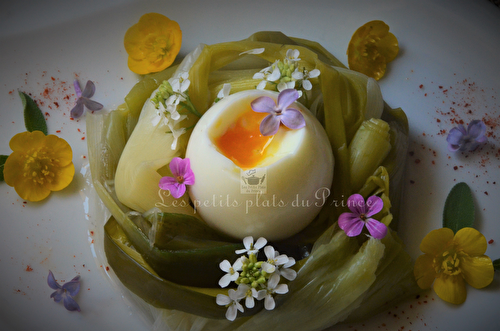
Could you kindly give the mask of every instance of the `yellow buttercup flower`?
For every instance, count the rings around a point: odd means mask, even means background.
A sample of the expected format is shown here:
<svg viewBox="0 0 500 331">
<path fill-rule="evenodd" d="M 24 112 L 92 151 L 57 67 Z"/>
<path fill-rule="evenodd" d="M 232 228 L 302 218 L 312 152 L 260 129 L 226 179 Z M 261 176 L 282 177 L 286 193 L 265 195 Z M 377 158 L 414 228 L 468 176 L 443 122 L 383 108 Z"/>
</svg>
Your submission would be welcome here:
<svg viewBox="0 0 500 331">
<path fill-rule="evenodd" d="M 349 68 L 364 74 L 377 80 L 383 77 L 386 71 L 386 65 L 396 57 L 399 51 L 398 40 L 393 34 L 389 32 L 389 26 L 382 21 L 376 20 L 367 23 L 356 30 L 352 37 L 347 50 Z"/>
<path fill-rule="evenodd" d="M 39 201 L 44 199 L 49 195 L 51 191 L 58 191 L 68 186 L 72 181 L 75 171 L 72 161 L 72 150 L 69 144 L 65 140 L 54 135 L 46 135 L 40 131 L 34 131 L 32 132 L 24 132 L 17 134 L 11 139 L 9 144 L 13 152 L 7 159 L 4 168 L 4 179 L 7 184 L 14 187 L 16 191 L 22 199 L 30 201 Z"/>
<path fill-rule="evenodd" d="M 424 254 L 417 258 L 414 269 L 414 274 L 418 284 L 423 289 L 429 289 L 434 281 L 433 288 L 437 295 L 445 301 L 455 304 L 462 304 L 466 299 L 466 283 L 478 289 L 487 286 L 492 282 L 494 275 L 494 268 L 491 259 L 485 255 L 487 244 L 485 237 L 478 231 L 469 227 L 461 228 L 455 235 L 450 228 L 443 228 L 431 231 L 421 242 L 420 249 Z"/>
<path fill-rule="evenodd" d="M 172 64 L 180 50 L 182 41 L 182 33 L 178 23 L 169 19 L 165 16 L 157 13 L 149 13 L 142 16 L 138 23 L 129 28 L 126 33 L 124 39 L 124 45 L 128 55 L 128 65 L 130 70 L 139 74 L 146 74 L 163 70 Z"/>
</svg>

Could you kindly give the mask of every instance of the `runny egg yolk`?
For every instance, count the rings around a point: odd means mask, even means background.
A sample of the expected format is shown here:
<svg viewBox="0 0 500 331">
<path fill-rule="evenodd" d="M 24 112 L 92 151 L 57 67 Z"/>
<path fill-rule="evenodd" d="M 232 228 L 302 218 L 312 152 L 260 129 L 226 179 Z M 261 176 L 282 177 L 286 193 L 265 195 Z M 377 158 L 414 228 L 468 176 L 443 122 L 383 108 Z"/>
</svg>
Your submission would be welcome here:
<svg viewBox="0 0 500 331">
<path fill-rule="evenodd" d="M 234 123 L 229 126 L 225 133 L 215 139 L 215 144 L 222 154 L 233 161 L 238 166 L 243 169 L 248 169 L 253 168 L 260 164 L 268 155 L 268 147 L 275 136 L 263 136 L 260 131 L 260 123 L 269 114 L 263 113 L 257 113 L 250 108 L 244 112 L 236 119 Z"/>
</svg>

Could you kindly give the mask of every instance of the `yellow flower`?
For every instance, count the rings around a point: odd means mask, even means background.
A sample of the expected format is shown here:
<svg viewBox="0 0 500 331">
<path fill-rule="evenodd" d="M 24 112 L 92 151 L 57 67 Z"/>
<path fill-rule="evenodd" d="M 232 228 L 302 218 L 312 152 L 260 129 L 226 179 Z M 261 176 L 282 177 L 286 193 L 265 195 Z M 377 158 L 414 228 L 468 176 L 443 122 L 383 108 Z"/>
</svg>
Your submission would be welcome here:
<svg viewBox="0 0 500 331">
<path fill-rule="evenodd" d="M 362 73 L 377 80 L 384 76 L 386 69 L 386 64 L 392 61 L 397 55 L 399 51 L 398 40 L 393 34 L 389 32 L 389 26 L 382 21 L 375 20 L 367 23 L 362 26 L 354 33 L 348 46 L 347 52 L 349 68 Z"/>
<path fill-rule="evenodd" d="M 172 64 L 180 50 L 182 41 L 182 33 L 178 23 L 169 19 L 165 16 L 157 13 L 150 13 L 142 16 L 138 23 L 129 28 L 126 33 L 124 39 L 124 45 L 128 55 L 128 65 L 130 70 L 139 74 L 146 74 L 163 70 Z"/>
<path fill-rule="evenodd" d="M 476 288 L 483 288 L 492 282 L 494 275 L 494 268 L 491 259 L 485 255 L 487 244 L 485 237 L 478 231 L 472 228 L 466 227 L 458 231 L 455 235 L 451 229 L 443 228 L 431 231 L 421 242 L 420 249 L 425 254 L 418 257 L 415 264 L 414 274 L 418 284 L 422 289 L 429 289 L 434 281 L 433 289 L 439 297 L 445 301 L 455 304 L 462 304 L 466 298 L 466 289 L 465 282 Z"/>
<path fill-rule="evenodd" d="M 75 171 L 72 161 L 72 151 L 70 146 L 65 140 L 54 135 L 46 135 L 40 131 L 34 131 L 32 132 L 24 132 L 17 134 L 11 139 L 9 144 L 13 152 L 7 159 L 4 168 L 4 179 L 7 184 L 14 187 L 16 191 L 22 199 L 30 201 L 40 201 L 47 197 L 51 191 L 57 191 L 61 190 L 69 185 L 73 178 Z"/>
</svg>

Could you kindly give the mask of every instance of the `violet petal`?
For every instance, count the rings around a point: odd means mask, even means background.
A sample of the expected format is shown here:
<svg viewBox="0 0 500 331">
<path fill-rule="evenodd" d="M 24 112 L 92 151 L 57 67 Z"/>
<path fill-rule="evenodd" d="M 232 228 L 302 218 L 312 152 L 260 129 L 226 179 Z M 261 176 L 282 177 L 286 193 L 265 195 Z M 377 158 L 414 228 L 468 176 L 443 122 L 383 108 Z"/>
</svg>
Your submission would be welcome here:
<svg viewBox="0 0 500 331">
<path fill-rule="evenodd" d="M 176 179 L 174 177 L 164 176 L 166 177 L 162 177 L 159 182 L 159 187 L 164 190 L 170 190 L 172 186 L 178 183 Z"/>
<path fill-rule="evenodd" d="M 384 224 L 374 219 L 369 218 L 365 224 L 371 236 L 377 239 L 381 239 L 384 238 L 387 233 L 387 226 Z"/>
<path fill-rule="evenodd" d="M 470 122 L 468 126 L 467 131 L 471 138 L 476 139 L 484 136 L 486 132 L 486 126 L 482 121 L 478 120 L 474 120 Z"/>
<path fill-rule="evenodd" d="M 364 198 L 359 194 L 353 194 L 348 198 L 347 203 L 348 208 L 354 213 L 358 216 L 366 213 L 366 209 L 365 202 Z"/>
<path fill-rule="evenodd" d="M 175 183 L 170 189 L 170 192 L 173 197 L 177 199 L 178 198 L 182 197 L 186 191 L 186 185 L 184 184 Z"/>
<path fill-rule="evenodd" d="M 65 283 L 62 287 L 62 289 L 67 291 L 70 294 L 68 295 L 74 296 L 79 292 L 80 288 L 79 276 L 77 276 L 70 281 L 71 282 Z"/>
<path fill-rule="evenodd" d="M 53 298 L 55 302 L 60 302 L 63 298 L 63 293 L 64 293 L 62 289 L 58 289 L 50 295 L 50 298 Z"/>
<path fill-rule="evenodd" d="M 263 96 L 256 99 L 251 102 L 251 108 L 256 112 L 260 112 L 269 113 L 273 114 L 275 111 L 275 106 L 276 106 L 275 102 L 272 98 L 265 96 Z"/>
<path fill-rule="evenodd" d="M 73 83 L 75 91 L 76 94 L 78 98 L 80 98 L 82 94 L 82 93 L 78 80 L 75 79 Z"/>
<path fill-rule="evenodd" d="M 450 130 L 448 135 L 446 139 L 449 144 L 454 145 L 459 145 L 461 142 L 464 136 L 464 134 L 457 128 L 455 127 Z"/>
<path fill-rule="evenodd" d="M 272 114 L 270 114 L 263 119 L 260 125 L 260 132 L 261 132 L 263 136 L 268 136 L 275 135 L 277 132 L 279 128 L 280 124 L 280 119 L 276 116 Z"/>
<path fill-rule="evenodd" d="M 305 120 L 303 114 L 299 111 L 295 109 L 287 109 L 280 117 L 281 122 L 287 127 L 291 129 L 299 129 L 305 126 Z"/>
<path fill-rule="evenodd" d="M 297 90 L 293 89 L 285 89 L 279 93 L 277 102 L 278 104 L 278 108 L 283 111 L 289 107 L 287 106 L 289 106 L 299 98 L 299 94 Z"/>
<path fill-rule="evenodd" d="M 55 290 L 61 289 L 61 287 L 56 281 L 52 272 L 49 269 L 49 274 L 47 278 L 47 282 L 50 288 L 54 289 Z"/>
<path fill-rule="evenodd" d="M 81 94 L 82 97 L 90 98 L 94 95 L 95 91 L 95 86 L 93 82 L 89 80 L 88 80 L 84 89 L 82 93 Z"/>
<path fill-rule="evenodd" d="M 376 214 L 382 210 L 383 206 L 383 201 L 380 197 L 376 196 L 371 196 L 366 200 L 367 212 L 364 214 L 368 217 L 372 216 Z"/>
<path fill-rule="evenodd" d="M 76 119 L 80 117 L 81 117 L 84 112 L 84 105 L 81 99 L 78 99 L 75 106 L 71 109 L 70 114 L 71 117 Z"/>
<path fill-rule="evenodd" d="M 102 109 L 103 107 L 103 105 L 101 103 L 97 102 L 85 97 L 81 97 L 81 99 L 86 108 L 90 110 L 91 111 L 97 111 Z"/>
<path fill-rule="evenodd" d="M 79 306 L 75 300 L 69 295 L 64 295 L 64 301 L 63 299 L 64 307 L 69 311 L 81 311 Z"/>
<path fill-rule="evenodd" d="M 183 176 L 184 172 L 183 167 L 183 161 L 182 159 L 178 157 L 174 157 L 171 161 L 169 165 L 169 167 L 172 173 L 175 177 L 182 176 Z"/>
<path fill-rule="evenodd" d="M 352 221 L 353 222 L 345 223 L 343 225 L 343 229 L 341 226 L 341 229 L 345 232 L 347 236 L 352 237 L 358 236 L 361 232 L 364 226 L 364 222 L 361 219 L 357 218 Z M 340 221 L 339 223 L 339 228 L 340 226 Z"/>
</svg>

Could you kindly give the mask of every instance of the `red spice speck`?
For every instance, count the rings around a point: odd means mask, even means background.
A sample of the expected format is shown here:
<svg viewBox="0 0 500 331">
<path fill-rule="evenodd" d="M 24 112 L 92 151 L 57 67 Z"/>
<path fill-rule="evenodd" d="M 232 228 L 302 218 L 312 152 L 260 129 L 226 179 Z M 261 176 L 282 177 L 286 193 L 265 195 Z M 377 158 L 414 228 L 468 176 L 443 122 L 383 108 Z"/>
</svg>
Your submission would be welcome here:
<svg viewBox="0 0 500 331">
<path fill-rule="evenodd" d="M 34 271 L 33 270 L 28 264 L 26 270 L 28 272 Z"/>
<path fill-rule="evenodd" d="M 106 271 L 109 271 L 109 266 L 106 266 Z"/>
<path fill-rule="evenodd" d="M 492 240 L 491 238 L 488 242 L 488 244 L 493 244 L 494 242 L 493 238 Z"/>
<path fill-rule="evenodd" d="M 81 140 L 85 140 L 85 137 L 82 137 Z"/>
<path fill-rule="evenodd" d="M 416 159 L 415 162 L 417 164 L 418 164 L 422 161 L 420 159 Z"/>
<path fill-rule="evenodd" d="M 422 84 L 420 84 L 419 87 L 421 89 L 423 89 L 424 85 Z"/>
<path fill-rule="evenodd" d="M 56 130 L 56 133 L 61 133 L 61 130 Z"/>
<path fill-rule="evenodd" d="M 489 194 L 486 190 L 484 193 L 485 195 L 489 195 Z"/>
<path fill-rule="evenodd" d="M 453 168 L 454 170 L 458 170 L 458 166 L 454 166 Z"/>
</svg>

